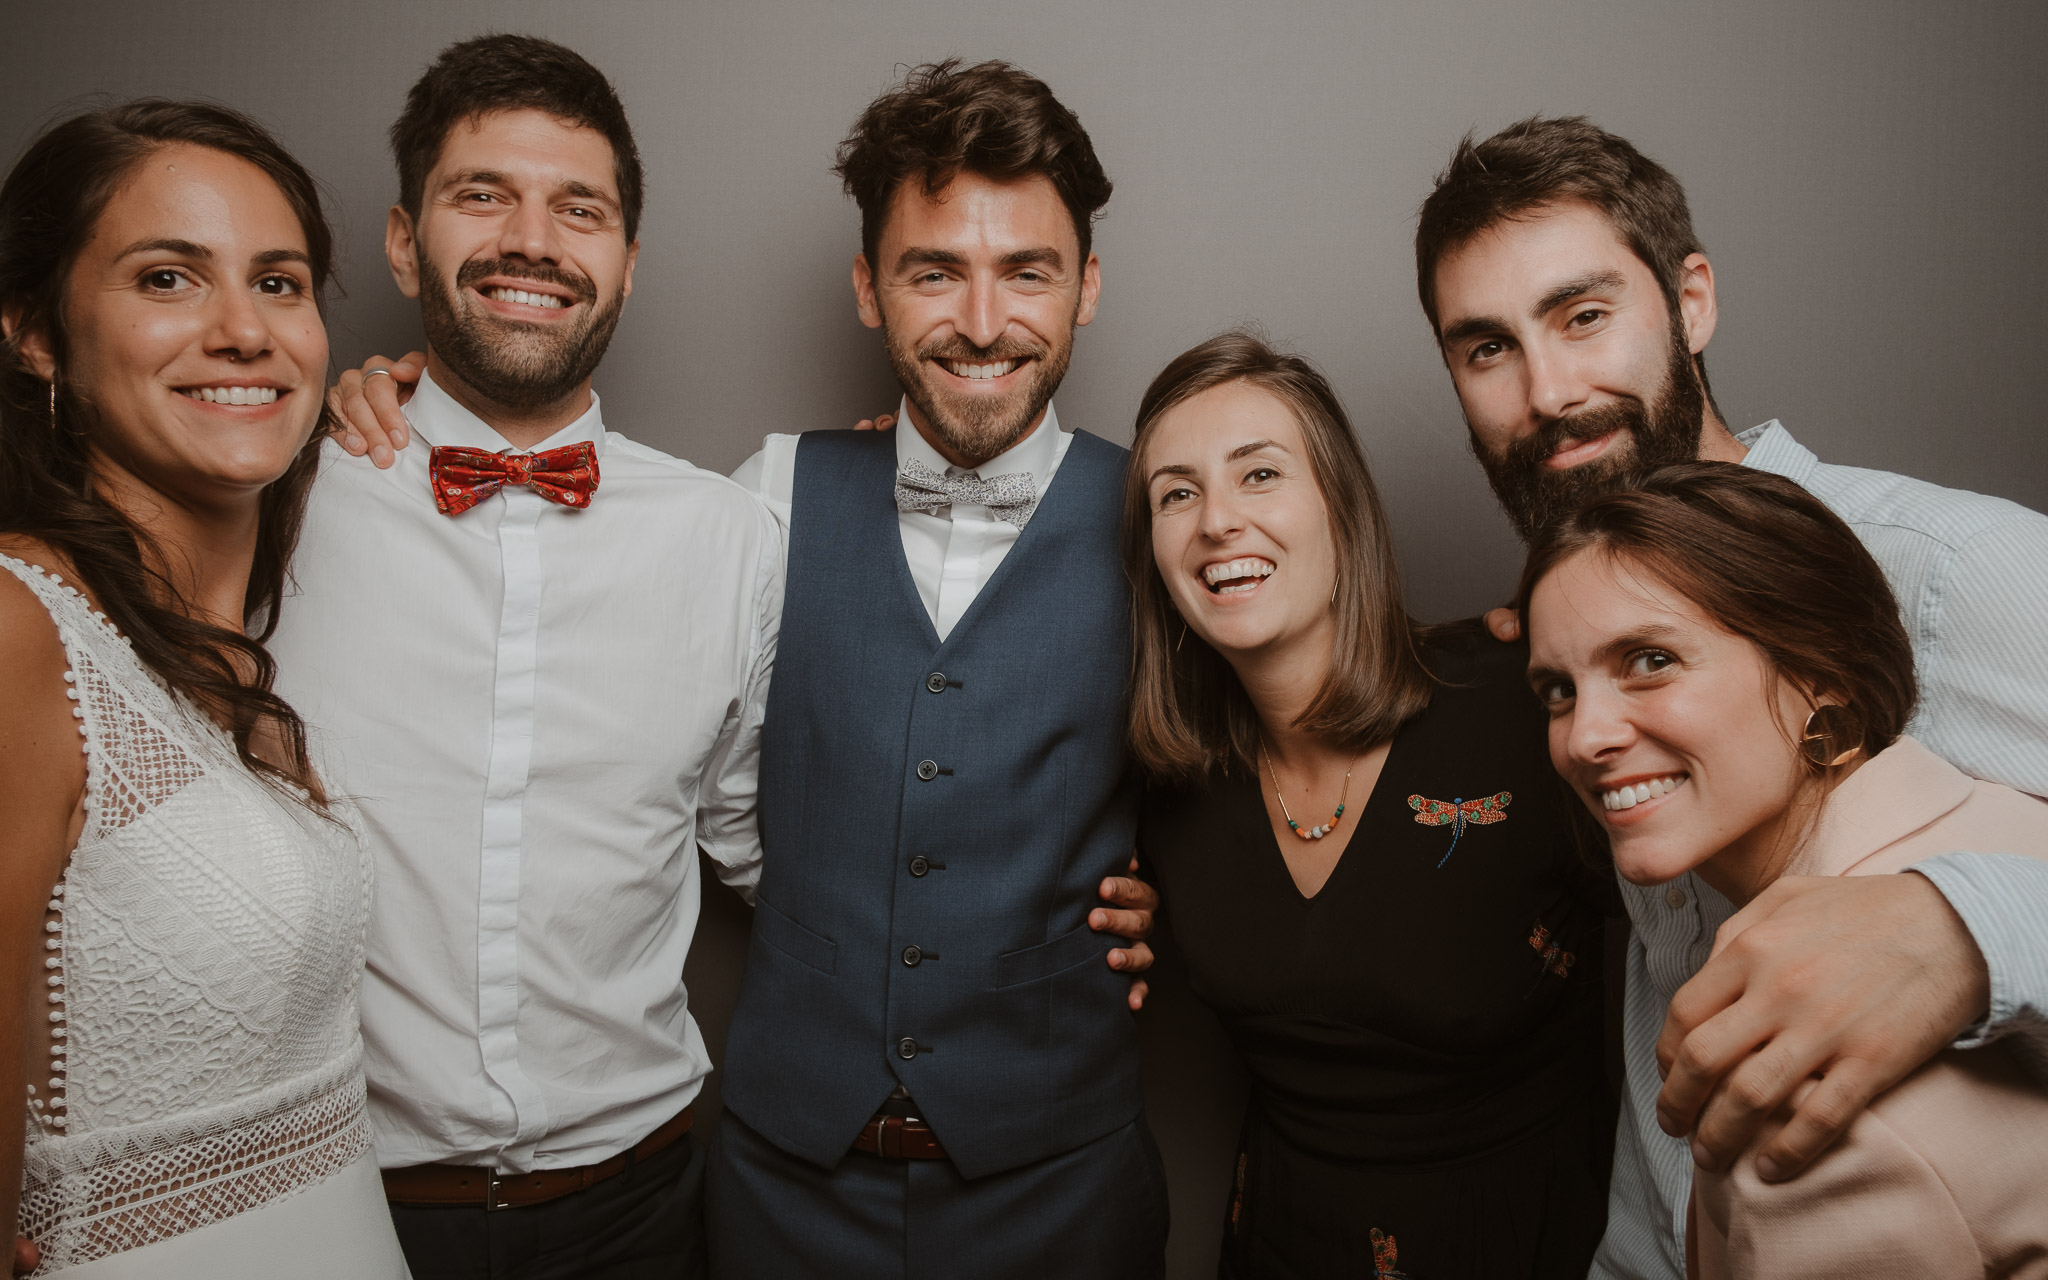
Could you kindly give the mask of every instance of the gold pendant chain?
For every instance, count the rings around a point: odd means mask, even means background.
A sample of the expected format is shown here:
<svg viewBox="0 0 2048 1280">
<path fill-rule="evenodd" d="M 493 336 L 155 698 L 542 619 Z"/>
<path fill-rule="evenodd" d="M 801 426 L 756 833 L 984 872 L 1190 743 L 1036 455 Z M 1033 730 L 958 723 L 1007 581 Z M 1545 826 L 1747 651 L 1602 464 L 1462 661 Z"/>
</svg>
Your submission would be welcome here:
<svg viewBox="0 0 2048 1280">
<path fill-rule="evenodd" d="M 1336 827 L 1345 813 L 1349 788 L 1357 760 L 1347 770 L 1335 812 L 1327 822 L 1313 827 L 1304 828 L 1292 818 L 1280 788 L 1275 767 L 1260 735 L 1259 739 L 1260 755 L 1273 786 L 1275 795 L 1289 828 L 1301 839 L 1323 839 Z"/>
</svg>

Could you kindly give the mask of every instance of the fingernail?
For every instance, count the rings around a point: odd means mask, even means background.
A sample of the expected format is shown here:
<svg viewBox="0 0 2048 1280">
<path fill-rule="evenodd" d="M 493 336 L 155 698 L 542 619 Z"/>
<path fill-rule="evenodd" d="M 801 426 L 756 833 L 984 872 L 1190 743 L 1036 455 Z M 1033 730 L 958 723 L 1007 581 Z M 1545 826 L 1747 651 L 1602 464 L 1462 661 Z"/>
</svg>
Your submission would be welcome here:
<svg viewBox="0 0 2048 1280">
<path fill-rule="evenodd" d="M 363 440 L 359 434 L 351 430 L 342 435 L 341 443 L 345 450 L 353 455 L 360 456 L 363 451 Z"/>
<path fill-rule="evenodd" d="M 1691 1153 L 1694 1163 L 1700 1168 L 1711 1172 L 1717 1170 L 1717 1163 L 1712 1153 L 1702 1144 L 1694 1141 L 1691 1145 Z"/>
<path fill-rule="evenodd" d="M 1121 951 L 1113 950 L 1108 955 L 1109 964 L 1113 968 L 1119 969 L 1123 967 L 1123 954 Z"/>
<path fill-rule="evenodd" d="M 1667 1134 L 1674 1137 L 1682 1136 L 1682 1131 L 1677 1125 L 1676 1117 L 1661 1109 L 1657 1109 L 1656 1116 L 1658 1125 Z"/>
<path fill-rule="evenodd" d="M 374 464 L 381 469 L 390 466 L 393 456 L 391 450 L 383 445 L 379 445 L 371 451 L 371 457 Z"/>
<path fill-rule="evenodd" d="M 1767 1182 L 1776 1182 L 1781 1180 L 1784 1172 L 1778 1162 L 1768 1157 L 1760 1157 L 1757 1161 L 1757 1169 L 1760 1177 Z"/>
</svg>

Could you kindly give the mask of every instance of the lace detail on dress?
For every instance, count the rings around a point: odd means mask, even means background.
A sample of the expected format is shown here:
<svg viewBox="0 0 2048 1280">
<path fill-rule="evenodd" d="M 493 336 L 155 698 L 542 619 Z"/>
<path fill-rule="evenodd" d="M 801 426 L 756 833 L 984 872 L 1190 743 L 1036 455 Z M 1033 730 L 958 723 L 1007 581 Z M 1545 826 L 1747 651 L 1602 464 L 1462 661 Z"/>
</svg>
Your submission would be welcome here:
<svg viewBox="0 0 2048 1280">
<path fill-rule="evenodd" d="M 52 1067 L 47 1089 L 31 1094 L 21 1226 L 42 1248 L 40 1275 L 195 1229 L 299 1191 L 358 1158 L 369 1146 L 355 1006 L 369 896 L 369 862 L 348 829 L 290 801 L 242 766 L 227 735 L 147 671 L 118 632 L 73 589 L 17 560 L 0 559 L 47 607 L 63 642 L 87 759 L 86 822 L 51 905 L 48 936 Z"/>
</svg>

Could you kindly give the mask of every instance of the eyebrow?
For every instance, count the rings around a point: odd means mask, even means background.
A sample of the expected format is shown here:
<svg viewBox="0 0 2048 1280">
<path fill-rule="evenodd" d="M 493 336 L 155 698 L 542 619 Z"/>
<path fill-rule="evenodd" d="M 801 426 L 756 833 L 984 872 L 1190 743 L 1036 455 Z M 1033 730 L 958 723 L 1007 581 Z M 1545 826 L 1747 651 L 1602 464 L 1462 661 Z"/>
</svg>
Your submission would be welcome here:
<svg viewBox="0 0 2048 1280">
<path fill-rule="evenodd" d="M 897 270 L 920 265 L 940 265 L 967 266 L 967 257 L 957 251 L 924 247 L 912 247 L 904 251 L 896 261 Z M 1064 267 L 1064 259 L 1057 249 L 1050 247 L 1037 247 L 1011 251 L 996 259 L 996 266 L 1007 267 L 1039 264 L 1057 272 Z"/>
<path fill-rule="evenodd" d="M 145 238 L 128 246 L 116 258 L 123 258 L 141 253 L 162 252 L 203 260 L 211 260 L 214 256 L 212 249 L 191 241 L 173 238 Z"/>
<path fill-rule="evenodd" d="M 1282 453 L 1289 453 L 1286 447 L 1273 440 L 1267 439 L 1259 439 L 1240 445 L 1229 453 L 1226 460 L 1235 461 L 1269 448 Z"/>
<path fill-rule="evenodd" d="M 1539 320 L 1564 304 L 1589 293 L 1618 291 L 1626 286 L 1626 279 L 1617 271 L 1598 271 L 1564 282 L 1546 291 L 1530 309 L 1530 318 Z M 1488 315 L 1465 318 L 1444 329 L 1440 341 L 1443 346 L 1449 347 L 1471 338 L 1489 334 L 1507 333 L 1510 328 L 1508 321 L 1500 316 Z"/>
</svg>

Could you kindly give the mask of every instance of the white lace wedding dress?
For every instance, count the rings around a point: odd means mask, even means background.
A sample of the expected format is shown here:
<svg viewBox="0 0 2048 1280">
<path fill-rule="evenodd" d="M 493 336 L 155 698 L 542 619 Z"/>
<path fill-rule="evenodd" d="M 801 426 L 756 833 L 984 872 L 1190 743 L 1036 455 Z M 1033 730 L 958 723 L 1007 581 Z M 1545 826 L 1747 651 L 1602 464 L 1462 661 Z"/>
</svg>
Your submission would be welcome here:
<svg viewBox="0 0 2048 1280">
<path fill-rule="evenodd" d="M 73 588 L 16 559 L 0 559 L 47 606 L 68 654 L 67 684 L 88 764 L 84 828 L 48 910 L 48 1074 L 31 1077 L 20 1227 L 42 1250 L 38 1277 L 59 1273 L 74 1280 L 270 1280 L 381 1280 L 406 1276 L 370 1147 L 356 1002 L 369 897 L 369 863 L 338 807 L 332 820 L 265 784 L 241 764 L 227 735 L 158 682 L 111 625 Z"/>
</svg>

